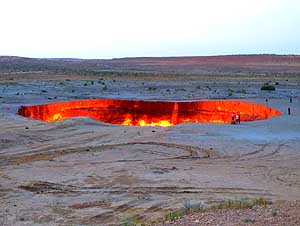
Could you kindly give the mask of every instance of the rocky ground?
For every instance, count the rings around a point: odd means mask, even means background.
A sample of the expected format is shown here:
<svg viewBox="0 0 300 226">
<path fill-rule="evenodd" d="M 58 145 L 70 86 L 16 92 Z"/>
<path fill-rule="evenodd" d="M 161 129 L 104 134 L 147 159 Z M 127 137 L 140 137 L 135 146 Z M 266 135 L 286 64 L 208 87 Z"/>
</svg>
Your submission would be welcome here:
<svg viewBox="0 0 300 226">
<path fill-rule="evenodd" d="M 300 210 L 300 202 L 298 201 L 288 202 L 278 201 L 273 204 L 265 206 L 255 206 L 251 208 L 239 209 L 228 209 L 214 210 L 203 213 L 189 214 L 176 221 L 166 221 L 161 225 L 169 226 L 173 225 L 180 226 L 178 225 L 187 226 L 197 225 L 208 226 L 224 225 L 229 226 L 245 226 L 249 225 L 254 226 L 263 226 L 267 225 L 274 226 L 296 226 L 300 224 L 300 218 L 299 214 Z"/>
<path fill-rule="evenodd" d="M 296 201 L 297 209 L 287 207 L 292 201 L 300 199 L 300 91 L 298 78 L 259 77 L 243 79 L 233 79 L 198 77 L 168 77 L 159 79 L 152 77 L 138 77 L 57 76 L 47 77 L 11 75 L 1 77 L 0 92 L 0 225 L 106 225 L 125 224 L 129 222 L 150 222 L 164 219 L 166 212 L 182 208 L 187 201 L 209 205 L 228 199 L 253 198 L 262 197 L 275 201 L 274 207 L 246 210 L 240 216 L 238 210 L 231 211 L 210 212 L 205 215 L 188 216 L 187 221 L 191 225 L 206 225 L 202 222 L 218 223 L 228 225 L 226 219 L 233 219 L 233 225 L 252 224 L 242 220 L 242 215 L 257 216 L 253 225 L 269 215 L 270 208 L 278 208 L 278 215 L 273 217 L 269 225 L 283 225 L 280 216 L 290 215 L 296 217 L 299 205 Z M 247 122 L 240 125 L 188 123 L 166 128 L 156 127 L 131 127 L 107 124 L 86 118 L 76 118 L 50 123 L 23 118 L 15 114 L 21 105 L 31 105 L 61 101 L 96 98 L 112 98 L 158 100 L 239 99 L 268 105 L 282 111 L 283 116 L 264 121 Z M 276 87 L 275 91 L 260 91 L 261 84 L 270 80 Z M 292 115 L 287 115 L 287 107 L 291 107 Z M 276 200 L 284 200 L 283 204 L 277 204 Z M 290 221 L 292 226 L 296 222 L 294 217 Z M 292 95 L 293 103 L 288 102 Z M 253 211 L 259 212 L 258 216 Z"/>
</svg>

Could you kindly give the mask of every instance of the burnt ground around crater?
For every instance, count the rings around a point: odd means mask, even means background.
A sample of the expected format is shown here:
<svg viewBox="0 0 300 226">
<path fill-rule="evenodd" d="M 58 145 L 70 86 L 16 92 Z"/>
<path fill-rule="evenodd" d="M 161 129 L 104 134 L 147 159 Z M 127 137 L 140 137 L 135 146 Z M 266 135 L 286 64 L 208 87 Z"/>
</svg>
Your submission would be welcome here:
<svg viewBox="0 0 300 226">
<path fill-rule="evenodd" d="M 35 76 L 23 75 L 1 77 L 0 92 L 0 225 L 118 225 L 134 219 L 140 222 L 150 222 L 162 218 L 168 211 L 181 208 L 188 202 L 208 205 L 227 199 L 252 198 L 262 197 L 275 201 L 279 200 L 290 201 L 300 199 L 300 94 L 299 77 L 262 77 L 258 76 L 229 79 L 221 77 L 190 76 L 186 78 L 178 76 L 161 78 L 146 76 L 142 77 L 120 76 L 115 77 L 81 76 Z M 283 115 L 267 120 L 243 123 L 239 125 L 187 123 L 165 128 L 159 127 L 131 127 L 107 124 L 87 118 L 81 117 L 50 123 L 24 118 L 15 114 L 21 105 L 31 105 L 82 99 L 96 99 L 110 98 L 156 100 L 240 99 L 267 105 L 282 111 Z M 260 86 L 270 80 L 276 87 L 276 91 L 261 91 Z M 287 115 L 287 107 L 291 107 L 292 115 Z M 293 103 L 288 101 L 292 95 Z"/>
</svg>

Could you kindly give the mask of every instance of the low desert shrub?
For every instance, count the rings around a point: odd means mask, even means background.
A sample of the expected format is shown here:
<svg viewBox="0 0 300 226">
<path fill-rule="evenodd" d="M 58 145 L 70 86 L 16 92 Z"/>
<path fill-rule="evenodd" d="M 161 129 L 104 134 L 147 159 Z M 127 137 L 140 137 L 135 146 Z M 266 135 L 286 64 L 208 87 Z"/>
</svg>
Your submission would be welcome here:
<svg viewBox="0 0 300 226">
<path fill-rule="evenodd" d="M 261 90 L 268 91 L 275 91 L 275 86 L 273 85 L 263 85 L 261 88 Z"/>
</svg>

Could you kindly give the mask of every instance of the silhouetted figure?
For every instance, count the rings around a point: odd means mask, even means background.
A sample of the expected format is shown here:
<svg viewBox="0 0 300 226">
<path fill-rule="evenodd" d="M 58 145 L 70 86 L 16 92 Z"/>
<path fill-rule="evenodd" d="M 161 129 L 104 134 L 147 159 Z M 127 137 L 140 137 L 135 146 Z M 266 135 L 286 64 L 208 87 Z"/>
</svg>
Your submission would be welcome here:
<svg viewBox="0 0 300 226">
<path fill-rule="evenodd" d="M 265 103 L 268 103 L 268 99 L 264 100 L 267 102 Z"/>
<path fill-rule="evenodd" d="M 238 114 L 236 114 L 236 123 L 240 124 L 240 115 Z"/>
<path fill-rule="evenodd" d="M 231 119 L 232 117 L 231 124 L 235 124 L 235 114 L 233 113 L 232 112 Z"/>
<path fill-rule="evenodd" d="M 288 108 L 288 115 L 292 114 L 291 113 L 291 110 L 289 106 Z"/>
<path fill-rule="evenodd" d="M 290 97 L 290 103 L 292 103 L 292 97 Z"/>
</svg>

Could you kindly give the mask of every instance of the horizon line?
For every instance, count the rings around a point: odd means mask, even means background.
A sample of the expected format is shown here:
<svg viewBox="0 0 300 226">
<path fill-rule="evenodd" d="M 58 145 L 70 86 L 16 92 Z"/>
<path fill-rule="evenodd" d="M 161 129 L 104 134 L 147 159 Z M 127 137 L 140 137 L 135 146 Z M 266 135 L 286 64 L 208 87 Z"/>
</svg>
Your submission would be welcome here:
<svg viewBox="0 0 300 226">
<path fill-rule="evenodd" d="M 50 59 L 65 60 L 71 59 L 82 60 L 109 60 L 128 59 L 148 58 L 184 58 L 203 57 L 221 57 L 240 56 L 300 56 L 300 54 L 286 54 L 266 53 L 251 53 L 247 54 L 226 54 L 206 55 L 181 55 L 175 56 L 177 55 L 163 56 L 133 56 L 109 58 L 90 58 L 70 57 L 30 57 L 26 56 L 8 55 L 0 55 L 0 57 L 13 57 L 17 58 L 34 59 L 46 59 L 52 60 Z"/>
</svg>

